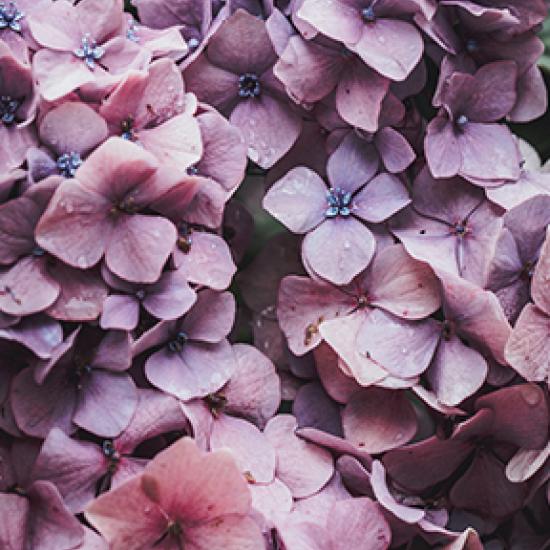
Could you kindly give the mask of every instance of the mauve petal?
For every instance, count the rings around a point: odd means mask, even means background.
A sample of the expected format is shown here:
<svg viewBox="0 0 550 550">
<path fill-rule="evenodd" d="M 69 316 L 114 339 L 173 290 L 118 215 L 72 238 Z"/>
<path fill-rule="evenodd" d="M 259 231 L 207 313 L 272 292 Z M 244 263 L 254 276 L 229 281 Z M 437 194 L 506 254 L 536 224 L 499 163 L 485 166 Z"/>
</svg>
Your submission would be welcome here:
<svg viewBox="0 0 550 550">
<path fill-rule="evenodd" d="M 544 390 L 534 384 L 521 384 L 500 389 L 477 399 L 475 403 L 475 409 L 490 409 L 494 414 L 494 420 L 491 426 L 491 436 L 498 441 L 505 441 L 525 449 L 542 449 L 548 440 L 547 436 L 549 420 L 549 412 Z"/>
<path fill-rule="evenodd" d="M 30 501 L 29 528 L 29 536 L 28 540 L 29 548 L 54 548 L 62 550 L 68 550 L 79 547 L 84 538 L 84 531 L 83 527 L 76 517 L 74 517 L 64 505 L 60 495 L 55 486 L 50 481 L 35 481 L 28 490 L 28 496 Z"/>
<path fill-rule="evenodd" d="M 292 494 L 285 484 L 275 477 L 273 482 L 268 484 L 250 484 L 249 487 L 252 499 L 252 515 L 264 532 L 274 528 L 274 523 L 278 517 L 283 516 L 291 511 L 293 504 Z"/>
<path fill-rule="evenodd" d="M 217 235 L 202 231 L 193 231 L 191 238 L 191 245 L 188 252 L 174 251 L 175 265 L 185 273 L 188 281 L 192 283 L 206 286 L 215 290 L 224 290 L 229 287 L 237 269 L 226 241 Z"/>
<path fill-rule="evenodd" d="M 525 484 L 511 482 L 505 477 L 504 466 L 495 456 L 487 452 L 481 452 L 476 454 L 472 463 L 468 469 L 453 486 L 449 495 L 451 502 L 454 506 L 482 514 L 487 510 L 491 510 L 491 516 L 498 518 L 507 516 L 522 507 L 527 496 L 528 488 Z"/>
<path fill-rule="evenodd" d="M 130 331 L 136 328 L 139 321 L 139 302 L 134 296 L 111 294 L 103 301 L 103 309 L 101 314 L 100 323 L 101 328 L 105 330 L 110 329 L 123 330 Z"/>
<path fill-rule="evenodd" d="M 159 319 L 170 320 L 178 318 L 187 312 L 193 305 L 197 298 L 195 291 L 189 286 L 185 272 L 181 271 L 169 271 L 164 273 L 158 282 L 151 286 L 147 291 L 146 297 L 143 301 L 143 307 L 152 315 Z"/>
<path fill-rule="evenodd" d="M 141 488 L 141 476 L 136 476 L 120 486 L 117 490 L 113 490 L 101 495 L 89 505 L 85 511 L 85 517 L 103 536 L 113 549 L 139 550 L 148 546 L 152 547 L 163 535 L 167 526 L 167 518 L 161 509 L 153 502 L 145 496 Z"/>
<path fill-rule="evenodd" d="M 386 310 L 401 318 L 414 319 L 422 319 L 435 311 L 441 306 L 441 300 L 438 282 L 430 268 L 425 264 L 410 257 L 403 246 L 399 244 L 384 247 L 375 257 L 364 279 L 364 286 L 367 290 L 370 304 Z"/>
<path fill-rule="evenodd" d="M 376 498 L 381 505 L 403 522 L 413 524 L 421 520 L 425 515 L 425 510 L 414 508 L 398 503 L 391 494 L 388 488 L 385 469 L 381 462 L 375 460 L 372 465 L 372 470 L 370 479 L 372 488 Z"/>
<path fill-rule="evenodd" d="M 238 75 L 214 65 L 203 55 L 202 55 L 190 65 L 186 67 L 183 75 L 187 88 L 192 92 L 196 94 L 199 100 L 215 107 L 220 110 L 224 110 L 233 106 L 238 100 Z"/>
<path fill-rule="evenodd" d="M 506 466 L 506 477 L 511 481 L 515 483 L 522 482 L 532 478 L 533 475 L 544 466 L 550 456 L 550 440 L 542 450 L 533 450 L 519 449 Z"/>
<path fill-rule="evenodd" d="M 538 118 L 546 112 L 548 105 L 548 96 L 543 76 L 538 66 L 534 63 L 523 75 L 519 76 L 517 83 L 517 101 L 513 108 L 508 115 L 511 122 L 529 122 Z"/>
<path fill-rule="evenodd" d="M 391 173 L 400 173 L 410 166 L 415 159 L 416 155 L 412 147 L 402 134 L 390 127 L 380 128 L 374 137 L 374 142 L 384 165 L 387 171 Z"/>
<path fill-rule="evenodd" d="M 349 132 L 340 144 L 328 159 L 326 168 L 328 177 L 332 187 L 342 189 L 352 193 L 356 191 L 373 177 L 377 171 L 378 165 L 370 155 L 366 154 L 365 145 L 363 141 L 357 138 L 354 132 Z M 324 210 L 328 207 L 325 195 L 325 201 Z"/>
<path fill-rule="evenodd" d="M 414 409 L 403 392 L 389 390 L 374 387 L 364 389 L 354 394 L 350 399 L 342 413 L 342 423 L 346 439 L 369 453 L 376 454 L 398 447 L 406 443 L 413 437 L 417 430 L 417 421 Z"/>
<path fill-rule="evenodd" d="M 340 82 L 338 82 L 336 92 L 336 108 L 339 115 L 349 124 L 369 132 L 376 132 L 379 126 L 379 118 L 384 98 L 387 94 L 390 83 L 388 79 L 371 70 L 356 58 L 342 73 Z"/>
<path fill-rule="evenodd" d="M 359 550 L 384 550 L 389 547 L 391 538 L 391 530 L 382 513 L 378 504 L 366 497 L 351 498 L 335 502 L 328 517 L 327 529 L 333 542 L 332 546 L 333 550 L 347 550 L 352 548 Z"/>
<path fill-rule="evenodd" d="M 333 475 L 334 469 L 331 455 L 325 450 L 302 440 L 295 435 L 294 431 L 297 426 L 296 419 L 291 415 L 281 414 L 274 417 L 267 423 L 264 433 L 275 448 L 277 455 L 277 463 L 276 474 L 288 487 L 296 499 L 312 495 L 322 488 Z"/>
<path fill-rule="evenodd" d="M 117 451 L 123 454 L 131 454 L 139 444 L 158 435 L 173 431 L 180 431 L 187 425 L 187 420 L 177 399 L 159 391 L 148 389 L 137 389 L 139 402 L 135 413 L 126 429 L 115 439 L 114 444 Z"/>
<path fill-rule="evenodd" d="M 202 153 L 202 143 L 198 123 L 195 118 L 185 114 L 179 114 L 155 128 L 140 130 L 138 134 L 138 140 L 146 150 L 150 151 L 158 158 L 162 165 L 180 170 L 184 170 L 200 160 Z"/>
<path fill-rule="evenodd" d="M 253 424 L 245 420 L 223 414 L 213 420 L 210 438 L 210 449 L 214 451 L 225 448 L 232 454 L 241 473 L 252 483 L 269 483 L 274 479 L 276 460 L 275 451 L 264 434 Z"/>
<path fill-rule="evenodd" d="M 464 345 L 458 337 L 453 336 L 448 339 L 442 338 L 433 360 L 426 374 L 427 379 L 439 402 L 451 406 L 457 405 L 474 393 L 484 384 L 488 370 L 487 362 L 479 352 Z"/>
<path fill-rule="evenodd" d="M 263 200 L 263 206 L 269 213 L 280 221 L 294 233 L 306 233 L 320 224 L 325 218 L 325 212 L 328 207 L 327 196 L 327 187 L 318 174 L 306 167 L 300 166 L 292 169 L 269 189 Z"/>
<path fill-rule="evenodd" d="M 96 41 L 101 42 L 117 32 L 122 22 L 122 12 L 123 4 L 122 0 L 81 0 L 76 6 L 76 10 L 81 31 L 90 33 Z"/>
<path fill-rule="evenodd" d="M 153 155 L 134 143 L 119 137 L 111 137 L 93 152 L 86 161 L 77 169 L 76 177 L 89 193 L 96 193 L 103 196 L 109 203 L 106 212 L 110 212 L 112 206 L 111 202 L 117 202 L 123 199 L 132 199 L 132 204 L 139 207 L 147 206 L 155 199 L 159 197 L 160 189 L 165 190 L 156 179 L 149 179 L 156 175 L 160 163 Z M 170 185 L 174 178 L 167 178 Z M 73 186 L 75 182 L 70 182 Z"/>
<path fill-rule="evenodd" d="M 48 272 L 60 285 L 61 291 L 57 299 L 46 311 L 49 316 L 62 321 L 92 321 L 98 318 L 101 313 L 104 301 L 108 293 L 107 288 L 100 276 L 94 271 L 77 270 L 57 261 L 54 265 L 48 265 Z"/>
<path fill-rule="evenodd" d="M 424 49 L 423 40 L 418 30 L 411 24 L 403 21 L 390 19 L 378 19 L 372 23 L 364 24 L 360 40 L 355 42 L 351 36 L 343 38 L 347 45 L 360 56 L 365 63 L 382 75 L 392 80 L 403 81 L 409 75 L 420 60 Z"/>
<path fill-rule="evenodd" d="M 474 88 L 473 93 L 468 99 L 463 114 L 470 120 L 474 122 L 495 122 L 505 117 L 511 110 L 516 102 L 516 90 L 517 66 L 514 61 L 496 61 L 482 66 L 474 75 Z"/>
<path fill-rule="evenodd" d="M 155 216 L 133 215 L 126 215 L 117 221 L 114 235 L 106 246 L 105 257 L 106 264 L 113 273 L 122 278 L 132 282 L 151 283 L 156 282 L 159 278 L 165 263 L 172 251 L 177 239 L 177 232 L 175 226 L 167 219 Z"/>
<path fill-rule="evenodd" d="M 357 339 L 368 312 L 359 310 L 355 312 L 340 318 L 324 321 L 321 324 L 319 328 L 321 335 L 325 340 L 337 353 L 357 383 L 363 386 L 368 386 L 379 382 L 388 376 L 388 372 L 358 349 L 358 344 Z"/>
<path fill-rule="evenodd" d="M 90 375 L 86 378 L 79 393 L 78 400 L 73 419 L 75 424 L 97 435 L 105 437 L 114 437 L 121 433 L 123 429 L 127 427 L 137 407 L 138 399 L 135 384 L 129 375 L 103 371 L 95 368 Z"/>
<path fill-rule="evenodd" d="M 181 328 L 186 334 L 189 339 L 203 342 L 216 343 L 220 341 L 228 335 L 233 325 L 236 306 L 234 297 L 229 291 L 219 292 L 208 289 L 198 292 L 196 303 L 184 318 Z"/>
<path fill-rule="evenodd" d="M 319 327 L 322 322 L 353 310 L 356 304 L 354 299 L 333 286 L 321 281 L 315 281 L 309 278 L 290 275 L 284 278 L 280 285 L 277 312 L 278 319 L 282 330 L 287 338 L 291 351 L 297 355 L 302 355 L 316 347 L 322 339 L 319 333 Z"/>
<path fill-rule="evenodd" d="M 305 0 L 299 8 L 296 14 L 298 18 L 305 21 L 325 35 L 335 40 L 355 43 L 360 39 L 364 24 L 360 16 L 359 10 L 354 4 L 341 1 L 321 0 Z"/>
<path fill-rule="evenodd" d="M 84 85 L 95 82 L 96 78 L 93 71 L 90 70 L 82 60 L 77 58 L 72 52 L 58 52 L 46 49 L 40 49 L 33 57 L 33 70 L 38 86 L 40 93 L 45 100 L 50 101 L 55 101 Z"/>
<path fill-rule="evenodd" d="M 190 527 L 185 530 L 185 540 L 189 542 L 191 549 L 222 548 L 229 550 L 256 550 L 264 547 L 264 540 L 259 528 L 255 521 L 250 518 L 236 515 L 227 515 L 197 526 Z"/>
<path fill-rule="evenodd" d="M 225 68 L 238 75 L 246 73 L 255 73 L 259 76 L 276 61 L 277 57 L 273 49 L 264 21 L 241 9 L 236 12 L 222 24 L 218 31 L 213 35 L 208 44 L 207 56 L 213 64 Z"/>
<path fill-rule="evenodd" d="M 550 230 L 547 228 L 545 241 L 540 251 L 540 255 L 532 278 L 531 291 L 533 299 L 536 305 L 550 317 Z M 538 198 L 540 202 L 544 199 Z"/>
<path fill-rule="evenodd" d="M 529 381 L 543 381 L 548 378 L 550 371 L 550 318 L 534 305 L 528 303 L 521 313 L 512 332 L 506 344 L 505 351 L 505 357 L 508 363 L 522 376 Z"/>
<path fill-rule="evenodd" d="M 83 157 L 107 138 L 108 130 L 105 120 L 86 104 L 69 101 L 49 111 L 42 119 L 39 126 L 39 133 L 41 141 L 49 147 L 58 155 L 75 152 Z"/>
<path fill-rule="evenodd" d="M 27 547 L 26 534 L 28 527 L 30 507 L 29 500 L 16 494 L 0 493 L 0 506 L 3 512 L 0 516 L 0 544 L 7 550 L 26 550 Z"/>
<path fill-rule="evenodd" d="M 72 3 L 66 0 L 61 0 L 60 2 L 48 4 L 40 13 L 32 13 L 28 23 L 33 37 L 40 45 L 57 50 L 66 51 L 70 51 L 78 46 L 81 38 L 77 12 Z M 59 24 L 60 21 L 64 21 L 64 25 Z"/>
<path fill-rule="evenodd" d="M 39 359 L 47 359 L 52 357 L 55 353 L 56 348 L 61 344 L 63 337 L 63 332 L 60 323 L 42 315 L 36 315 L 23 318 L 17 324 L 13 323 L 0 330 L 0 337 L 6 340 L 16 342 L 21 344 L 33 352 Z"/>
<path fill-rule="evenodd" d="M 433 436 L 425 440 L 390 451 L 383 458 L 383 463 L 392 479 L 404 487 L 412 491 L 421 492 L 451 476 L 472 451 L 472 446 L 469 442 L 449 440 L 442 440 Z"/>
<path fill-rule="evenodd" d="M 251 498 L 246 483 L 231 454 L 225 451 L 218 451 L 210 453 L 202 453 L 192 439 L 185 436 L 159 454 L 149 462 L 141 479 L 142 491 L 160 505 L 165 513 L 171 517 L 193 524 L 202 524 L 211 520 L 219 519 L 228 514 L 246 515 L 250 509 Z"/>
<path fill-rule="evenodd" d="M 337 285 L 347 284 L 357 275 L 367 267 L 373 257 L 376 246 L 376 241 L 370 230 L 363 224 L 353 217 L 345 218 L 327 219 L 319 226 L 305 237 L 302 246 L 302 254 L 311 269 L 319 276 Z"/>
<path fill-rule="evenodd" d="M 244 138 L 249 147 L 248 152 L 249 158 L 265 169 L 269 168 L 285 155 L 296 141 L 300 133 L 302 125 L 301 117 L 293 111 L 290 106 L 265 93 L 256 98 L 241 100 L 232 112 L 230 118 L 230 122 L 241 130 Z M 272 123 L 273 119 L 279 121 L 275 127 Z"/>
<path fill-rule="evenodd" d="M 440 324 L 430 318 L 423 321 L 412 321 L 402 320 L 382 310 L 376 309 L 366 318 L 357 336 L 357 348 L 359 353 L 371 358 L 391 374 L 400 378 L 410 378 L 419 375 L 427 369 L 431 361 L 440 338 L 441 330 Z"/>
<path fill-rule="evenodd" d="M 228 192 L 241 183 L 245 172 L 247 160 L 247 149 L 241 132 L 216 111 L 201 113 L 196 119 L 199 125 L 203 146 L 203 154 L 196 166 L 200 174 L 216 180 Z"/>
<path fill-rule="evenodd" d="M 273 70 L 276 77 L 284 84 L 288 94 L 298 104 L 313 103 L 322 99 L 334 89 L 342 72 L 342 57 L 339 52 L 321 45 L 309 42 L 299 36 L 295 35 L 290 37 L 287 44 Z"/>
<path fill-rule="evenodd" d="M 109 201 L 101 195 L 85 187 L 79 182 L 75 180 L 69 180 L 62 183 L 57 189 L 49 205 L 36 228 L 36 240 L 39 246 L 56 256 L 69 265 L 82 269 L 91 267 L 98 263 L 104 253 L 105 247 L 111 234 L 112 226 L 107 217 L 111 206 Z"/>
<path fill-rule="evenodd" d="M 340 417 L 340 406 L 331 399 L 325 392 L 322 386 L 317 382 L 311 382 L 300 387 L 293 403 L 292 412 L 296 418 L 299 427 L 302 428 L 306 427 L 315 428 L 334 435 L 339 436 L 343 435 Z"/>
<path fill-rule="evenodd" d="M 8 270 L 0 272 L 0 285 L 3 290 L 0 293 L 0 310 L 6 314 L 15 315 L 28 315 L 42 311 L 46 309 L 55 302 L 60 292 L 60 288 L 57 282 L 51 278 L 46 269 L 46 264 L 42 259 L 31 256 L 25 256 Z"/>
<path fill-rule="evenodd" d="M 492 292 L 483 290 L 463 279 L 447 274 L 437 273 L 441 280 L 444 292 L 443 308 L 447 319 L 456 323 L 456 331 L 462 337 L 490 351 L 495 359 L 501 364 L 507 364 L 504 355 L 504 349 L 511 332 L 511 328 L 496 297 Z"/>
<path fill-rule="evenodd" d="M 227 341 L 223 340 L 215 344 L 209 344 L 187 343 L 181 353 L 172 352 L 165 347 L 152 355 L 147 361 L 145 367 L 145 373 L 150 383 L 168 393 L 174 395 L 184 401 L 199 397 L 204 397 L 219 390 L 229 379 L 235 370 L 235 361 L 231 347 Z"/>
<path fill-rule="evenodd" d="M 49 433 L 43 444 L 39 455 L 34 465 L 32 475 L 33 479 L 38 479 L 50 481 L 57 487 L 66 505 L 72 513 L 80 513 L 86 505 L 94 499 L 96 491 L 96 484 L 107 469 L 107 461 L 99 446 L 90 442 L 73 440 L 56 427 Z"/>
<path fill-rule="evenodd" d="M 23 128 L 13 127 L 8 127 L 3 124 L 0 128 L 0 141 L 3 145 L 0 149 L 0 171 L 5 172 L 17 168 L 25 161 L 27 150 L 38 145 L 38 141 L 35 135 L 35 131 L 33 127 L 29 126 Z"/>
<path fill-rule="evenodd" d="M 412 201 L 403 183 L 397 177 L 390 174 L 381 173 L 372 180 L 353 198 L 352 209 L 353 214 L 371 223 L 379 223 L 384 221 L 394 214 L 408 205 Z"/>
<path fill-rule="evenodd" d="M 473 528 L 469 527 L 462 532 L 458 538 L 442 547 L 441 546 L 441 550 L 483 550 L 484 548 L 482 543 L 477 532 Z"/>
<path fill-rule="evenodd" d="M 24 196 L 17 199 L 5 202 L 0 207 L 0 260 L 2 265 L 10 265 L 17 261 L 21 256 L 29 254 L 34 249 L 34 226 L 41 214 L 41 210 L 35 202 L 28 197 Z"/>
<path fill-rule="evenodd" d="M 330 397 L 339 403 L 345 404 L 354 392 L 361 388 L 354 379 L 343 372 L 338 365 L 338 356 L 328 344 L 323 343 L 313 351 L 317 372 L 324 389 Z"/>
<path fill-rule="evenodd" d="M 330 550 L 332 546 L 329 534 L 325 527 L 312 522 L 294 519 L 292 515 L 288 518 L 284 518 L 277 521 L 278 544 L 282 544 L 286 550 L 307 550 L 314 548 L 317 550 Z"/>
<path fill-rule="evenodd" d="M 128 332 L 113 330 L 108 332 L 96 348 L 90 360 L 90 364 L 92 367 L 104 369 L 114 372 L 122 372 L 127 370 L 131 365 L 131 347 L 132 339 Z"/>
<path fill-rule="evenodd" d="M 427 126 L 424 145 L 426 158 L 430 171 L 435 178 L 448 178 L 454 176 L 461 170 L 462 162 L 462 155 L 458 145 L 458 140 L 452 122 L 445 116 L 440 115 L 434 118 Z"/>
<path fill-rule="evenodd" d="M 497 124 L 484 124 L 471 122 L 467 124 L 464 130 L 457 135 L 457 145 L 462 157 L 460 173 L 463 177 L 485 180 L 518 180 L 520 173 L 520 156 L 516 139 L 506 126 Z M 486 162 L 488 158 L 492 159 L 491 163 Z"/>
<path fill-rule="evenodd" d="M 274 415 L 280 405 L 281 397 L 281 387 L 279 378 L 272 362 L 256 348 L 247 344 L 234 344 L 233 350 L 236 361 L 236 370 L 227 383 L 222 392 L 227 401 L 224 409 L 227 413 L 239 415 L 249 419 L 261 428 Z"/>
</svg>

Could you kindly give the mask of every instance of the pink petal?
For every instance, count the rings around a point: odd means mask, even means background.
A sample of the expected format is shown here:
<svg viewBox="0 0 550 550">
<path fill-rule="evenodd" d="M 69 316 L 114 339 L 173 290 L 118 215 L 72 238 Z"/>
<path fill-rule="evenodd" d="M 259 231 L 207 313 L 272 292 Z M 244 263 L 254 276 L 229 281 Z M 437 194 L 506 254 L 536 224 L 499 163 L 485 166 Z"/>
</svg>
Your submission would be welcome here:
<svg viewBox="0 0 550 550">
<path fill-rule="evenodd" d="M 306 167 L 296 167 L 290 171 L 270 188 L 263 199 L 263 206 L 269 213 L 280 221 L 294 233 L 306 233 L 320 224 L 325 218 L 325 211 L 328 207 L 327 198 L 327 187 L 318 174 Z"/>
<path fill-rule="evenodd" d="M 185 534 L 186 541 L 188 540 L 191 548 L 223 548 L 229 550 L 256 550 L 263 547 L 264 540 L 257 524 L 251 518 L 227 515 L 204 524 L 186 529 Z"/>
<path fill-rule="evenodd" d="M 368 228 L 353 217 L 343 218 L 327 219 L 313 231 L 307 234 L 302 245 L 302 253 L 310 268 L 319 276 L 337 285 L 347 284 L 357 275 L 367 267 L 375 253 L 376 241 Z M 326 247 L 329 242 L 331 247 Z"/>
<path fill-rule="evenodd" d="M 353 40 L 351 36 L 345 37 L 344 40 L 352 50 L 356 52 L 368 65 L 382 75 L 392 80 L 403 81 L 410 74 L 421 58 L 424 48 L 422 37 L 416 28 L 409 23 L 403 21 L 391 19 L 378 19 L 374 22 L 364 25 L 360 41 Z"/>
<path fill-rule="evenodd" d="M 112 272 L 122 278 L 133 282 L 152 283 L 158 280 L 165 263 L 172 251 L 177 239 L 177 232 L 175 226 L 167 219 L 154 216 L 146 216 L 137 214 L 132 216 L 127 215 L 119 219 L 116 226 L 115 234 L 106 247 L 105 256 L 106 264 Z"/>
<path fill-rule="evenodd" d="M 276 459 L 275 452 L 265 435 L 255 426 L 248 421 L 223 414 L 213 421 L 210 439 L 211 450 L 213 451 L 225 448 L 232 454 L 239 469 L 245 477 L 250 478 L 255 483 L 270 483 L 274 478 Z"/>
<path fill-rule="evenodd" d="M 277 454 L 277 465 L 276 474 L 289 488 L 295 498 L 305 497 L 313 494 L 322 488 L 333 474 L 334 469 L 331 455 L 325 450 L 302 440 L 295 435 L 294 431 L 297 426 L 295 418 L 291 415 L 281 414 L 272 418 L 267 424 L 264 433 L 275 449 Z"/>
<path fill-rule="evenodd" d="M 368 222 L 377 223 L 384 221 L 410 203 L 411 199 L 406 189 L 399 179 L 393 175 L 382 173 L 377 176 L 372 180 L 354 197 L 352 210 L 354 214 Z"/>
<path fill-rule="evenodd" d="M 103 301 L 103 310 L 101 314 L 100 325 L 103 330 L 113 329 L 131 331 L 136 327 L 139 321 L 139 301 L 132 296 L 112 294 Z"/>
<path fill-rule="evenodd" d="M 127 427 L 136 409 L 138 401 L 136 388 L 132 379 L 126 374 L 107 372 L 100 369 L 94 369 L 84 383 L 79 396 L 73 419 L 75 424 L 97 435 L 105 437 L 114 437 Z"/>
<path fill-rule="evenodd" d="M 351 442 L 369 453 L 376 454 L 398 447 L 409 441 L 417 431 L 417 421 L 414 409 L 403 392 L 392 391 L 374 387 L 365 389 L 353 395 L 343 411 L 342 420 L 345 436 Z"/>
</svg>

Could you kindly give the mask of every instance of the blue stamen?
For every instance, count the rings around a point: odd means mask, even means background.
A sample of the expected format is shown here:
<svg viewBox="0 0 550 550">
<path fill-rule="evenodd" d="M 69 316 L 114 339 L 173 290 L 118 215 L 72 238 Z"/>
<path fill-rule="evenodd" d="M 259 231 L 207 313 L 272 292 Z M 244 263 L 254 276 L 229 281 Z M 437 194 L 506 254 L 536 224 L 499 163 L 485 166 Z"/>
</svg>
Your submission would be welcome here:
<svg viewBox="0 0 550 550">
<path fill-rule="evenodd" d="M 95 70 L 95 62 L 102 58 L 106 51 L 102 47 L 97 45 L 94 39 L 87 33 L 81 40 L 81 47 L 73 51 L 75 56 L 85 61 L 86 64 L 90 70 Z"/>
<path fill-rule="evenodd" d="M 0 121 L 6 125 L 10 125 L 14 123 L 16 117 L 16 113 L 20 106 L 22 102 L 9 96 L 0 96 Z"/>
<path fill-rule="evenodd" d="M 79 153 L 73 152 L 68 152 L 70 153 L 65 153 L 58 157 L 56 164 L 59 171 L 64 177 L 69 178 L 74 177 L 77 170 L 81 165 L 82 161 Z"/>
<path fill-rule="evenodd" d="M 332 218 L 338 216 L 348 217 L 351 213 L 350 205 L 352 197 L 352 192 L 339 188 L 332 188 L 326 193 L 328 207 L 325 213 L 325 217 Z"/>
<path fill-rule="evenodd" d="M 240 97 L 246 98 L 251 97 L 256 97 L 260 95 L 261 91 L 261 86 L 257 75 L 250 73 L 245 73 L 239 77 L 239 89 L 238 93 Z"/>
<path fill-rule="evenodd" d="M 9 29 L 15 32 L 21 32 L 21 26 L 20 22 L 26 14 L 19 10 L 15 2 L 13 0 L 6 4 L 5 2 L 0 2 L 0 30 Z"/>
</svg>

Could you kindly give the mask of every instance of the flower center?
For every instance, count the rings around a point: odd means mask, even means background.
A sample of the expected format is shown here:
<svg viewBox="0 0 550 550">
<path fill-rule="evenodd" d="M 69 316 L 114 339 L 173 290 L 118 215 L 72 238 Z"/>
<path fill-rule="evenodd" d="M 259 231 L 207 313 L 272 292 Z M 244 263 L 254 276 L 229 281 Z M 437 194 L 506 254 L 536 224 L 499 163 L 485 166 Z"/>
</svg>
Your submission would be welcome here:
<svg viewBox="0 0 550 550">
<path fill-rule="evenodd" d="M 108 439 L 103 441 L 102 446 L 102 451 L 105 457 L 109 458 L 109 459 L 114 461 L 118 461 L 120 457 L 116 449 L 112 440 Z"/>
<path fill-rule="evenodd" d="M 11 1 L 6 4 L 5 2 L 0 2 L 0 30 L 7 29 L 17 32 L 21 32 L 21 26 L 20 21 L 25 15 L 25 13 L 19 10 L 16 3 L 13 1 Z"/>
<path fill-rule="evenodd" d="M 223 394 L 219 393 L 214 393 L 207 395 L 204 399 L 213 416 L 216 417 L 222 412 L 225 407 L 227 403 L 227 398 Z"/>
<path fill-rule="evenodd" d="M 372 5 L 362 9 L 361 14 L 363 20 L 367 23 L 371 23 L 375 22 L 376 18 L 374 8 Z"/>
<path fill-rule="evenodd" d="M 455 122 L 459 130 L 463 130 L 467 124 L 468 124 L 469 120 L 467 116 L 463 114 L 459 115 L 461 116 L 458 116 Z"/>
<path fill-rule="evenodd" d="M 470 231 L 470 230 L 467 226 L 467 222 L 468 221 L 464 220 L 462 221 L 457 223 L 453 226 L 452 231 L 456 236 L 461 237 L 465 237 Z"/>
<path fill-rule="evenodd" d="M 350 205 L 351 201 L 351 192 L 345 190 L 340 188 L 332 188 L 326 193 L 328 207 L 324 214 L 328 218 L 333 218 L 339 216 L 348 217 L 351 213 Z"/>
<path fill-rule="evenodd" d="M 467 52 L 472 53 L 474 53 L 479 50 L 479 45 L 477 40 L 473 38 L 471 38 L 467 40 L 465 45 Z"/>
<path fill-rule="evenodd" d="M 535 267 L 535 263 L 529 261 L 525 263 L 521 272 L 521 278 L 525 280 L 530 281 L 532 278 L 534 273 Z"/>
<path fill-rule="evenodd" d="M 261 86 L 257 75 L 250 73 L 245 73 L 239 77 L 239 96 L 243 98 L 256 97 L 260 95 L 261 91 Z"/>
<path fill-rule="evenodd" d="M 190 38 L 187 43 L 189 49 L 192 50 L 196 49 L 199 45 L 200 43 L 198 39 L 194 37 L 192 38 Z"/>
<path fill-rule="evenodd" d="M 131 20 L 128 25 L 127 31 L 126 34 L 127 39 L 136 43 L 138 43 L 140 39 L 137 30 L 138 32 L 138 27 L 135 22 L 134 20 Z"/>
<path fill-rule="evenodd" d="M 179 237 L 178 235 L 177 245 L 180 250 L 186 254 L 190 252 L 192 243 L 191 229 L 184 222 L 178 227 L 178 231 Z"/>
<path fill-rule="evenodd" d="M 85 34 L 81 40 L 81 46 L 73 51 L 74 55 L 84 61 L 90 70 L 94 69 L 96 64 L 95 62 L 102 58 L 106 51 L 101 46 L 97 46 L 96 41 L 92 38 L 90 34 Z"/>
<path fill-rule="evenodd" d="M 4 125 L 10 125 L 14 123 L 17 111 L 21 104 L 21 101 L 13 98 L 9 96 L 0 96 L 0 119 Z"/>
<path fill-rule="evenodd" d="M 173 341 L 168 342 L 168 349 L 172 352 L 181 352 L 188 340 L 188 337 L 186 333 L 182 331 L 179 331 Z"/>
<path fill-rule="evenodd" d="M 140 289 L 135 292 L 135 294 L 136 298 L 140 301 L 144 300 L 146 296 L 146 292 L 144 289 Z"/>
<path fill-rule="evenodd" d="M 186 169 L 186 173 L 190 176 L 194 176 L 198 174 L 199 170 L 197 166 L 193 165 L 191 166 L 190 166 Z"/>
<path fill-rule="evenodd" d="M 125 213 L 123 214 L 133 215 L 139 211 L 139 206 L 135 204 L 135 200 L 133 196 L 128 196 L 130 197 L 126 197 L 119 202 L 113 205 L 111 209 L 111 214 Z"/>
<path fill-rule="evenodd" d="M 56 163 L 58 170 L 63 176 L 67 178 L 71 178 L 75 176 L 76 171 L 82 163 L 82 161 L 79 153 L 73 152 L 68 152 L 70 153 L 65 153 L 58 157 Z"/>
<path fill-rule="evenodd" d="M 35 246 L 31 252 L 32 256 L 39 257 L 41 257 L 45 255 L 46 254 L 45 250 L 38 246 Z"/>
<path fill-rule="evenodd" d="M 128 118 L 122 121 L 121 126 L 121 137 L 126 140 L 131 141 L 136 141 L 136 136 L 133 128 L 134 122 L 133 117 L 129 116 Z"/>
</svg>

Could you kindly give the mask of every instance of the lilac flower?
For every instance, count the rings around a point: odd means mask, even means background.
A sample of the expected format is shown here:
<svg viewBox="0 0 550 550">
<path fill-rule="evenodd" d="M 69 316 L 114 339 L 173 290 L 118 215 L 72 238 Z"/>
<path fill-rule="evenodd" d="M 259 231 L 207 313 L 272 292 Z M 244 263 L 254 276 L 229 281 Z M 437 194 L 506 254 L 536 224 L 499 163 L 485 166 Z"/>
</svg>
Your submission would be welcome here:
<svg viewBox="0 0 550 550">
<path fill-rule="evenodd" d="M 304 0 L 296 15 L 326 36 L 344 43 L 351 50 L 357 53 L 366 64 L 384 76 L 393 80 L 403 81 L 419 62 L 423 52 L 423 43 L 421 35 L 414 25 L 401 19 L 422 9 L 421 4 L 428 6 L 429 2 L 394 2 L 386 0 L 355 0 L 351 2 L 320 0 Z M 431 6 L 429 12 L 434 13 Z"/>
<path fill-rule="evenodd" d="M 352 136 L 348 137 L 328 160 L 327 170 L 330 186 L 326 185 L 320 177 L 308 168 L 300 167 L 293 169 L 270 189 L 264 199 L 264 207 L 294 232 L 306 235 L 302 247 L 303 259 L 317 275 L 336 284 L 347 284 L 370 263 L 376 247 L 376 242 L 371 232 L 360 220 L 376 223 L 382 222 L 411 202 L 407 192 L 399 179 L 392 175 L 383 173 L 375 176 L 376 167 L 362 156 Z M 332 244 L 326 249 L 327 241 Z"/>
<path fill-rule="evenodd" d="M 515 63 L 508 61 L 490 63 L 482 67 L 473 75 L 456 72 L 446 78 L 441 85 L 441 91 L 436 106 L 443 105 L 437 117 L 430 122 L 426 131 L 425 150 L 429 168 L 435 178 L 447 178 L 459 175 L 479 185 L 494 185 L 491 181 L 516 180 L 520 173 L 520 160 L 518 147 L 512 134 L 505 126 L 497 124 L 498 120 L 506 116 L 514 106 L 516 98 L 515 84 L 517 71 Z"/>
<path fill-rule="evenodd" d="M 249 147 L 249 158 L 264 168 L 270 167 L 286 153 L 297 139 L 301 128 L 301 118 L 289 105 L 281 85 L 275 78 L 272 70 L 277 57 L 263 22 L 242 10 L 238 10 L 225 21 L 209 41 L 208 49 L 184 70 L 184 76 L 186 83 L 199 99 L 213 105 L 229 118 L 231 122 L 241 130 Z M 275 118 L 279 122 L 275 128 L 270 124 Z M 249 52 L 245 56 L 239 52 Z"/>
</svg>

